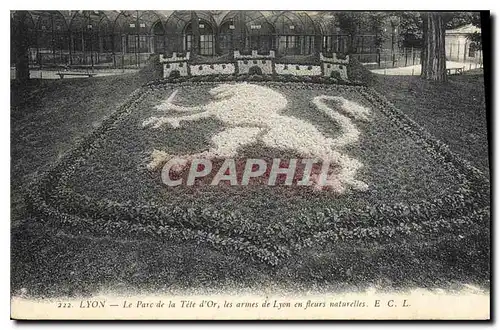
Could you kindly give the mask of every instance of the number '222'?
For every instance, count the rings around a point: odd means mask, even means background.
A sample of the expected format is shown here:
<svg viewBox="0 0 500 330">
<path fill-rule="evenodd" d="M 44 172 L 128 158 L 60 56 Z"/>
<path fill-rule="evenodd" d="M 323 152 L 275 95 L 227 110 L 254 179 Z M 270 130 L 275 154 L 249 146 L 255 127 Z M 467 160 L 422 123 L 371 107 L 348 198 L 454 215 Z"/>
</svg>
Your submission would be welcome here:
<svg viewBox="0 0 500 330">
<path fill-rule="evenodd" d="M 73 307 L 71 305 L 71 303 L 67 302 L 60 302 L 57 304 L 57 308 L 69 308 Z"/>
</svg>

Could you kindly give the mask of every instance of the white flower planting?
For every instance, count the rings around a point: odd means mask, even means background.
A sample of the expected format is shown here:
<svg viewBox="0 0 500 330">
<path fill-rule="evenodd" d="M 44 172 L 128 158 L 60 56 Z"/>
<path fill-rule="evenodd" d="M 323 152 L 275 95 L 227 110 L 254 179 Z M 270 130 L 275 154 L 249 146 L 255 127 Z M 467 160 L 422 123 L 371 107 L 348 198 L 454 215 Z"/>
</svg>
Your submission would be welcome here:
<svg viewBox="0 0 500 330">
<path fill-rule="evenodd" d="M 274 50 L 270 50 L 268 54 L 259 54 L 257 50 L 252 50 L 251 54 L 247 55 L 241 54 L 239 50 L 235 50 L 233 54 L 235 59 L 250 59 L 262 57 L 271 58 L 275 58 L 275 52 Z"/>
<path fill-rule="evenodd" d="M 338 72 L 342 80 L 348 80 L 347 70 L 347 66 L 349 63 L 349 56 L 347 55 L 345 59 L 339 59 L 336 53 L 333 53 L 332 57 L 326 57 L 320 52 L 320 61 L 322 62 L 323 68 L 324 76 L 331 77 L 333 72 Z"/>
<path fill-rule="evenodd" d="M 321 76 L 321 67 L 317 65 L 305 65 L 285 64 L 275 64 L 275 70 L 277 74 L 284 75 L 308 76 Z"/>
<path fill-rule="evenodd" d="M 258 54 L 258 50 L 252 50 L 251 55 L 245 55 L 241 54 L 237 49 L 234 53 L 234 58 L 237 62 L 238 66 L 238 74 L 249 74 L 252 67 L 259 67 L 263 74 L 269 75 L 273 74 L 273 60 L 275 57 L 275 52 L 271 50 L 268 54 Z"/>
<path fill-rule="evenodd" d="M 325 184 L 341 194 L 349 185 L 355 189 L 363 190 L 367 188 L 367 184 L 355 178 L 358 169 L 362 167 L 362 163 L 342 152 L 341 147 L 356 142 L 361 134 L 347 115 L 357 120 L 369 120 L 370 110 L 346 99 L 324 95 L 315 97 L 312 101 L 319 110 L 323 112 L 339 125 L 341 129 L 340 135 L 334 139 L 326 136 L 311 123 L 282 113 L 287 108 L 287 100 L 284 95 L 268 87 L 246 83 L 222 84 L 210 90 L 210 94 L 214 97 L 215 101 L 202 105 L 191 107 L 186 107 L 173 104 L 171 96 L 157 108 L 166 111 L 170 110 L 189 114 L 182 116 L 150 117 L 142 123 L 144 127 L 159 128 L 166 123 L 175 128 L 185 121 L 194 121 L 204 118 L 213 117 L 226 124 L 226 129 L 212 137 L 212 146 L 209 150 L 195 154 L 170 156 L 165 152 L 154 150 L 150 168 L 155 168 L 172 157 L 188 160 L 200 158 L 212 159 L 217 157 L 226 158 L 237 156 L 239 148 L 259 141 L 272 148 L 287 150 L 294 150 L 304 158 L 315 159 L 334 165 L 340 173 L 329 172 Z M 323 184 L 316 175 L 311 175 L 311 179 L 320 190 Z M 335 110 L 328 106 L 324 101 L 334 101 Z"/>
<path fill-rule="evenodd" d="M 349 54 L 348 56 L 347 54 L 345 59 L 340 59 L 337 57 L 337 53 L 333 53 L 332 56 L 333 57 L 328 57 L 324 56 L 322 52 L 320 52 L 320 61 L 325 62 L 335 63 L 342 64 L 348 64 L 349 62 Z"/>
<path fill-rule="evenodd" d="M 268 59 L 250 59 L 248 60 L 238 60 L 238 73 L 241 74 L 248 74 L 250 70 L 250 68 L 254 67 L 258 67 L 262 70 L 262 74 L 267 74 L 269 75 L 273 73 L 272 66 L 272 61 Z"/>
<path fill-rule="evenodd" d="M 164 69 L 163 70 L 163 74 L 164 78 L 166 78 L 170 77 L 171 73 L 175 71 L 179 71 L 180 76 L 188 76 L 188 72 L 187 67 L 188 67 L 187 62 L 176 62 L 172 63 L 166 63 L 163 65 Z"/>
<path fill-rule="evenodd" d="M 316 105 L 317 108 L 330 117 L 334 121 L 340 124 L 340 126 L 342 133 L 338 138 L 331 141 L 331 145 L 337 147 L 341 147 L 358 141 L 360 133 L 359 131 L 349 118 L 342 115 L 325 104 L 324 101 L 330 100 L 338 103 L 343 110 L 357 120 L 367 121 L 369 120 L 370 110 L 354 102 L 348 100 L 342 97 L 321 95 L 314 97 L 312 102 Z"/>
<path fill-rule="evenodd" d="M 160 63 L 163 63 L 163 77 L 166 78 L 170 77 L 171 73 L 175 71 L 179 72 L 180 76 L 188 76 L 188 72 L 187 68 L 188 66 L 188 62 L 190 58 L 190 52 L 187 52 L 185 56 L 177 56 L 178 54 L 174 51 L 171 57 L 165 57 L 164 55 L 160 55 L 159 59 Z"/>
<path fill-rule="evenodd" d="M 208 75 L 221 74 L 233 74 L 235 71 L 235 65 L 232 63 L 225 63 L 223 64 L 196 64 L 190 65 L 190 71 L 192 76 Z"/>
</svg>

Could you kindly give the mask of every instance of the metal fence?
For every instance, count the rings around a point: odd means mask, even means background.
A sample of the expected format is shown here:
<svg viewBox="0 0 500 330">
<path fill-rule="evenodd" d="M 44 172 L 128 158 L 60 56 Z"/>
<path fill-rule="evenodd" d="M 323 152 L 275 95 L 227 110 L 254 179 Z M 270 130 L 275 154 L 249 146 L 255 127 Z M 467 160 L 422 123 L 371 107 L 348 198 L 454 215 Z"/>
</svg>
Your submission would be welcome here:
<svg viewBox="0 0 500 330">
<path fill-rule="evenodd" d="M 120 54 L 93 52 L 88 51 L 84 52 L 74 52 L 70 53 L 65 51 L 51 52 L 53 51 L 43 52 L 44 51 L 30 50 L 30 67 L 35 68 L 72 67 L 84 67 L 100 69 L 101 68 L 112 68 L 116 69 L 133 68 L 140 68 L 146 64 L 151 55 L 150 53 L 130 53 Z"/>
<path fill-rule="evenodd" d="M 355 58 L 369 69 L 375 69 L 394 68 L 414 66 L 421 64 L 421 49 L 417 48 L 403 48 L 396 50 L 383 50 L 376 53 L 358 54 L 352 54 L 351 56 Z M 468 70 L 478 68 L 482 68 L 483 62 L 483 55 L 482 50 L 475 45 L 469 42 L 462 43 L 447 43 L 445 51 L 446 60 L 449 62 L 454 62 L 451 64 L 462 64 Z"/>
<path fill-rule="evenodd" d="M 165 43 L 159 43 L 157 39 L 145 40 L 150 47 L 147 52 L 141 52 L 139 47 L 131 48 L 130 45 L 134 43 L 130 41 L 128 49 L 122 48 L 120 52 L 104 51 L 95 51 L 91 48 L 86 50 L 53 49 L 34 47 L 30 47 L 30 69 L 35 70 L 58 70 L 65 67 L 76 69 L 135 69 L 145 66 L 153 52 L 148 52 L 154 49 L 158 52 L 165 49 Z M 417 66 L 421 64 L 421 49 L 417 48 L 383 49 L 376 49 L 372 46 L 356 48 L 357 53 L 351 54 L 351 57 L 355 58 L 368 69 L 384 69 Z M 466 70 L 482 68 L 483 54 L 479 47 L 468 41 L 460 43 L 447 43 L 445 52 L 447 61 L 463 64 Z M 310 37 L 308 53 L 314 53 L 314 39 Z M 324 41 L 321 48 L 325 50 L 338 51 Z M 281 49 L 282 55 L 290 54 L 295 57 L 294 52 Z M 140 45 L 140 39 L 135 41 Z M 287 44 L 289 48 L 297 44 L 291 46 Z"/>
</svg>

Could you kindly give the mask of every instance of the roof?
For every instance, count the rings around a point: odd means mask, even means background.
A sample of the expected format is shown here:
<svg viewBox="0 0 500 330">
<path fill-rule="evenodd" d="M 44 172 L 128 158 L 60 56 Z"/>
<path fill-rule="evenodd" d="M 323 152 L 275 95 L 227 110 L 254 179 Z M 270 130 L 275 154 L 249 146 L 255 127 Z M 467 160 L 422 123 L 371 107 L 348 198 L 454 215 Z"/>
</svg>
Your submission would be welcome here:
<svg viewBox="0 0 500 330">
<path fill-rule="evenodd" d="M 481 33 L 481 29 L 477 27 L 472 24 L 468 24 L 454 29 L 444 31 L 446 35 L 453 34 L 469 34 L 477 32 L 477 33 Z"/>
</svg>

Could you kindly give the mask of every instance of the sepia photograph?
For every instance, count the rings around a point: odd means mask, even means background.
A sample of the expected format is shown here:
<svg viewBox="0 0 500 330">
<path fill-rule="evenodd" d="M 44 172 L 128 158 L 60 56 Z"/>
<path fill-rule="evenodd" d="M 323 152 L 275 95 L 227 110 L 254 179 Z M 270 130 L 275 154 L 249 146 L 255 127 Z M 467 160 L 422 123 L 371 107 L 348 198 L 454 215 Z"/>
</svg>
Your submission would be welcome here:
<svg viewBox="0 0 500 330">
<path fill-rule="evenodd" d="M 490 11 L 350 11 L 319 9 L 304 10 L 10 10 L 10 317 L 18 320 L 490 320 L 491 252 L 491 198 L 492 56 Z"/>
</svg>

